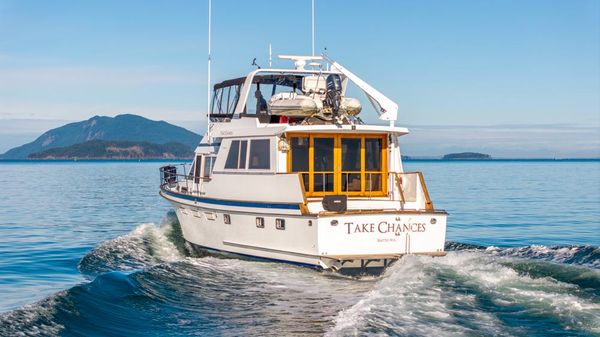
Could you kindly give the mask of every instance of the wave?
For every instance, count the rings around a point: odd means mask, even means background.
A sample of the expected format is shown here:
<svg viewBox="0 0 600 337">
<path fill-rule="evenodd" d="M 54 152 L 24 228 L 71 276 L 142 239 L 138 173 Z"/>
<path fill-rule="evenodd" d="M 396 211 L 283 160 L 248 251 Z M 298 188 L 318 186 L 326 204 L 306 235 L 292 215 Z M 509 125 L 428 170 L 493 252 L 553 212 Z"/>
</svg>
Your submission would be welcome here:
<svg viewBox="0 0 600 337">
<path fill-rule="evenodd" d="M 586 266 L 592 268 L 600 269 L 600 247 L 588 245 L 549 246 L 537 245 L 531 245 L 531 246 L 511 248 L 499 248 L 492 246 L 485 249 L 488 253 L 499 256 L 505 256 L 518 257 L 530 259 L 539 259 L 568 264 L 572 264 Z"/>
<path fill-rule="evenodd" d="M 579 267 L 580 273 L 557 280 L 550 275 L 532 274 L 506 261 L 528 263 L 516 258 L 499 258 L 484 251 L 455 251 L 442 258 L 431 258 L 411 256 L 402 259 L 387 270 L 380 282 L 355 305 L 339 313 L 332 328 L 328 331 L 327 336 L 370 335 L 385 334 L 407 336 L 422 336 L 485 335 L 506 336 L 521 335 L 536 336 L 593 335 L 600 334 L 600 302 L 597 295 L 600 290 L 600 271 Z M 592 288 L 585 289 L 576 284 L 584 272 Z M 550 262 L 532 261 L 533 266 Z M 570 266 L 552 265 L 557 268 L 574 268 Z"/>
<path fill-rule="evenodd" d="M 88 276 L 92 276 L 111 271 L 131 271 L 166 262 L 174 262 L 190 255 L 182 235 L 179 223 L 173 212 L 169 212 L 160 224 L 140 224 L 134 230 L 127 234 L 100 244 L 82 258 L 78 265 L 79 271 Z"/>
<path fill-rule="evenodd" d="M 312 335 L 346 336 L 351 335 L 447 336 L 460 335 L 531 336 L 600 335 L 600 278 L 598 246 L 531 246 L 515 248 L 499 248 L 452 242 L 447 243 L 448 256 L 439 258 L 408 256 L 396 262 L 380 277 L 353 278 L 327 272 L 321 273 L 290 265 L 206 256 L 198 257 L 185 245 L 179 224 L 172 212 L 159 224 L 141 224 L 129 233 L 100 244 L 81 259 L 78 269 L 91 280 L 14 311 L 0 314 L 0 335 L 56 335 L 69 336 L 92 335 L 253 335 L 257 336 Z"/>
<path fill-rule="evenodd" d="M 518 257 L 528 259 L 532 259 L 550 261 L 560 263 L 584 266 L 591 268 L 600 269 L 600 247 L 589 245 L 558 245 L 554 246 L 534 245 L 519 247 L 501 248 L 494 246 L 488 247 L 474 244 L 455 242 L 447 242 L 445 246 L 446 251 L 483 251 L 492 255 L 499 256 Z"/>
<path fill-rule="evenodd" d="M 48 299 L 12 312 L 4 316 L 0 315 L 0 335 L 16 335 L 16 333 L 69 336 L 90 335 L 160 336 L 165 335 L 223 335 L 227 336 L 246 335 L 264 336 L 297 335 L 320 335 L 330 325 L 336 313 L 354 303 L 355 299 L 370 288 L 374 282 L 358 282 L 352 279 L 328 277 L 304 268 L 281 264 L 211 257 L 195 258 L 187 257 L 175 262 L 162 263 L 131 272 L 115 271 L 101 274 L 91 282 L 73 287 Z"/>
</svg>

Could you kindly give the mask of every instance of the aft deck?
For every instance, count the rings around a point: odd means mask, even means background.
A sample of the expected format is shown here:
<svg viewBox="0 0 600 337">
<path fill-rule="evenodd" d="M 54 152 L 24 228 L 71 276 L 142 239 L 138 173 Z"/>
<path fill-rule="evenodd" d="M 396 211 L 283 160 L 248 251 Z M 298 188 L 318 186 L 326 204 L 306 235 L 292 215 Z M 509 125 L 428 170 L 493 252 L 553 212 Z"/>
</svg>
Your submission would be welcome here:
<svg viewBox="0 0 600 337">
<path fill-rule="evenodd" d="M 324 199 L 328 194 L 316 195 L 306 192 L 303 173 L 245 174 L 214 174 L 210 177 L 195 177 L 189 174 L 183 174 L 179 172 L 190 172 L 190 166 L 186 164 L 178 164 L 161 167 L 161 190 L 168 193 L 173 193 L 191 201 L 217 201 L 222 203 L 244 207 L 246 202 L 250 206 L 260 203 L 272 205 L 263 207 L 274 209 L 297 209 L 300 214 L 307 215 L 329 216 L 342 213 L 346 214 L 393 213 L 401 212 L 406 213 L 431 213 L 435 211 L 421 172 L 388 172 L 386 180 L 387 187 L 385 193 L 369 191 L 363 195 L 341 195 L 346 198 L 347 206 L 343 212 L 327 210 L 323 204 Z M 266 187 L 261 191 L 245 189 L 238 189 L 233 198 L 225 198 L 219 195 L 206 193 L 207 185 L 222 181 L 219 185 L 230 185 L 230 180 L 245 180 L 258 179 L 276 187 L 280 195 L 286 195 L 285 199 L 274 196 Z"/>
</svg>

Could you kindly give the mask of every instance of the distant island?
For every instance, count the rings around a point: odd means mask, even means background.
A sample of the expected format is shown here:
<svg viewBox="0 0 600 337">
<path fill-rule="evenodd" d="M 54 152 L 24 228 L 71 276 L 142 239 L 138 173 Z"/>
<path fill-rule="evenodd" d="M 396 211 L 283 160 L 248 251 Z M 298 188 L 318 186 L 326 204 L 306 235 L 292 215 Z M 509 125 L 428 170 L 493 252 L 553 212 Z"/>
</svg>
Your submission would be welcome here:
<svg viewBox="0 0 600 337">
<path fill-rule="evenodd" d="M 75 144 L 67 147 L 59 147 L 50 149 L 40 152 L 33 153 L 28 156 L 29 159 L 61 160 L 88 159 L 120 159 L 124 160 L 137 159 L 189 159 L 193 158 L 194 151 L 189 146 L 178 143 L 156 144 L 145 142 L 119 141 L 113 141 L 93 140 L 91 141 Z"/>
<path fill-rule="evenodd" d="M 12 149 L 0 155 L 0 160 L 41 159 L 166 159 L 190 159 L 193 155 L 193 151 L 199 142 L 201 137 L 197 134 L 181 127 L 170 124 L 164 121 L 155 121 L 136 115 L 124 114 L 113 117 L 96 116 L 84 121 L 72 123 L 47 131 L 34 141 Z"/>
<path fill-rule="evenodd" d="M 442 157 L 442 160 L 490 160 L 493 158 L 488 154 L 479 153 L 473 152 L 464 152 L 460 153 L 455 153 L 447 154 Z"/>
</svg>

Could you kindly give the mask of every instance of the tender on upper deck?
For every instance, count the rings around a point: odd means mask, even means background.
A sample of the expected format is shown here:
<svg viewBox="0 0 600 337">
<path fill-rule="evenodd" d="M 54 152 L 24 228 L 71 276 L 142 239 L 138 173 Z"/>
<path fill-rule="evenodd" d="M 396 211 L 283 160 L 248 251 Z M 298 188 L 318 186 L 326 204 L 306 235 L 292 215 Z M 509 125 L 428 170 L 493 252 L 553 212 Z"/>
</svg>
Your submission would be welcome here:
<svg viewBox="0 0 600 337">
<path fill-rule="evenodd" d="M 398 105 L 339 64 L 325 57 L 282 56 L 295 62 L 296 69 L 256 69 L 245 77 L 224 81 L 215 85 L 210 114 L 211 122 L 227 122 L 244 117 L 256 117 L 261 124 L 320 125 L 359 125 L 364 124 L 358 116 L 364 106 L 358 99 L 346 96 L 346 91 L 349 81 L 357 85 L 366 95 L 367 99 L 382 120 L 390 121 L 391 127 L 396 118 Z M 305 61 L 324 61 L 329 63 L 326 70 L 321 63 L 311 63 L 312 69 L 304 69 Z"/>
</svg>

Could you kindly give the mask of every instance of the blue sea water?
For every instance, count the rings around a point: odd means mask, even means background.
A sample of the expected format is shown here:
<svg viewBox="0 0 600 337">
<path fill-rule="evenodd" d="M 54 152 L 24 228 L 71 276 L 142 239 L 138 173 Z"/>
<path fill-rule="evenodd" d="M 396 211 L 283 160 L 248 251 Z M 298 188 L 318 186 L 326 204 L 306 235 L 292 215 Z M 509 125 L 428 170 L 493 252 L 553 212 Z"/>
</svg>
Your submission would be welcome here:
<svg viewBox="0 0 600 337">
<path fill-rule="evenodd" d="M 293 336 L 367 336 L 600 336 L 600 161 L 502 161 L 474 162 L 411 161 L 404 164 L 407 171 L 423 171 L 435 206 L 449 211 L 446 258 L 406 257 L 394 264 L 382 276 L 353 278 L 282 264 L 192 255 L 187 249 L 169 204 L 158 196 L 158 162 L 17 162 L 0 164 L 0 336 L 36 335 L 89 336 Z"/>
</svg>

